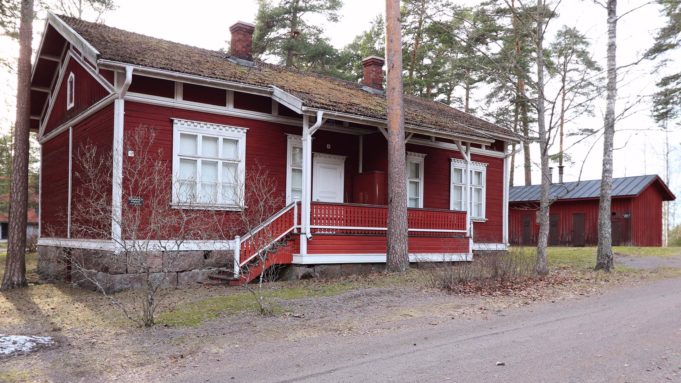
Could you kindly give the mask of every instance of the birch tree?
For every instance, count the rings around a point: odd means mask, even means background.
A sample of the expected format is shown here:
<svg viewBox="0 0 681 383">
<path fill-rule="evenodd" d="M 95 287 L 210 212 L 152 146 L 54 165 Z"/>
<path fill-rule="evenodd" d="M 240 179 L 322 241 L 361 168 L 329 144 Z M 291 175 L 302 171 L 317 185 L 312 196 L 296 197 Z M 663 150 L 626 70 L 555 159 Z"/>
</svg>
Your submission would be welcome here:
<svg viewBox="0 0 681 383">
<path fill-rule="evenodd" d="M 609 272 L 613 266 L 611 219 L 611 202 L 613 167 L 613 146 L 615 131 L 615 112 L 617 92 L 616 42 L 617 18 L 617 0 L 607 0 L 605 7 L 607 11 L 607 85 L 606 110 L 604 120 L 602 174 L 599 207 L 597 260 L 595 269 Z"/>
<path fill-rule="evenodd" d="M 386 94 L 387 98 L 388 140 L 388 186 L 389 190 L 387 234 L 387 270 L 391 272 L 404 272 L 408 267 L 409 261 L 407 243 L 408 238 L 405 142 L 402 71 L 402 53 L 400 11 L 400 0 L 386 0 L 386 40 L 387 86 Z"/>
<path fill-rule="evenodd" d="M 5 273 L 1 284 L 1 289 L 11 289 L 26 286 L 26 267 L 25 263 L 28 192 L 29 131 L 30 127 L 30 94 L 32 26 L 34 10 L 32 0 L 22 0 L 21 7 L 19 38 L 20 48 L 17 71 L 18 84 L 17 89 L 16 115 L 12 165 L 12 175 L 10 193 L 9 233 Z"/>
</svg>

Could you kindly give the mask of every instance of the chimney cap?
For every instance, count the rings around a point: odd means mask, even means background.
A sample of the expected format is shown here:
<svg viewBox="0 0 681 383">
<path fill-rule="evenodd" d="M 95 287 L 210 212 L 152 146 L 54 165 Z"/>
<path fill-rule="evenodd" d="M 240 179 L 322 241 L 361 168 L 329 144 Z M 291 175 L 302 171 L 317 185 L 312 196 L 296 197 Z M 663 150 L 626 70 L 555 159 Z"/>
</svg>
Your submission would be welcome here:
<svg viewBox="0 0 681 383">
<path fill-rule="evenodd" d="M 381 66 L 385 63 L 385 59 L 381 57 L 373 55 L 367 57 L 362 60 L 362 65 L 365 66 L 369 65 L 380 64 Z"/>
<path fill-rule="evenodd" d="M 238 31 L 242 31 L 246 32 L 251 33 L 255 30 L 255 26 L 254 24 L 242 21 L 238 21 L 229 28 L 231 33 L 237 32 Z"/>
</svg>

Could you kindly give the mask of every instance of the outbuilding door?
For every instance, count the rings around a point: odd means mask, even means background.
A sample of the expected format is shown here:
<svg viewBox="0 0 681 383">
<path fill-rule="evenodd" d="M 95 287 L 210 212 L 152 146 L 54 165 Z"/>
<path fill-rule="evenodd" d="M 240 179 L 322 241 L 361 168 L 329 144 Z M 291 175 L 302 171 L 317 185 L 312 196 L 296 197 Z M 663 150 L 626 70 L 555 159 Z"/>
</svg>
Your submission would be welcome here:
<svg viewBox="0 0 681 383">
<path fill-rule="evenodd" d="M 572 246 L 580 247 L 585 245 L 585 217 L 584 213 L 573 213 L 573 225 L 572 242 Z"/>
<path fill-rule="evenodd" d="M 560 232 L 559 231 L 559 214 L 551 214 L 550 217 L 549 246 L 554 246 L 559 245 Z"/>
<path fill-rule="evenodd" d="M 616 246 L 626 246 L 631 244 L 631 225 L 630 214 L 626 213 L 622 214 L 613 213 L 611 221 L 612 231 L 612 244 Z"/>
<path fill-rule="evenodd" d="M 522 245 L 532 245 L 532 214 L 526 214 L 522 216 Z"/>
</svg>

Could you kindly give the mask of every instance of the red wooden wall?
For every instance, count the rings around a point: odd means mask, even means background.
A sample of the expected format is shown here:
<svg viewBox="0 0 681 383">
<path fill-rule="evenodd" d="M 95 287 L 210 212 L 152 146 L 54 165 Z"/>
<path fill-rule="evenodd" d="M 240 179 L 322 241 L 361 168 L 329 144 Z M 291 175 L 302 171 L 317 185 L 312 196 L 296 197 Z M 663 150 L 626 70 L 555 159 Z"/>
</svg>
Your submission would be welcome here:
<svg viewBox="0 0 681 383">
<path fill-rule="evenodd" d="M 615 218 L 630 214 L 631 236 L 631 245 L 640 246 L 662 246 L 662 197 L 660 188 L 657 184 L 653 184 L 644 190 L 639 196 L 627 198 L 616 198 L 612 199 L 611 212 Z M 558 201 L 551 205 L 550 215 L 558 215 L 558 237 L 559 245 L 573 246 L 573 213 L 583 213 L 585 220 L 585 245 L 590 246 L 596 245 L 598 241 L 598 199 L 584 200 Z M 537 203 L 511 203 L 509 211 L 509 239 L 512 245 L 521 245 L 523 237 L 523 216 L 529 216 L 531 221 L 531 244 L 536 245 L 539 228 L 536 218 Z"/>
<path fill-rule="evenodd" d="M 41 162 L 41 192 L 40 203 L 41 237 L 60 237 L 65 238 L 67 234 L 68 174 L 68 154 L 69 134 L 67 130 L 42 145 Z"/>
<path fill-rule="evenodd" d="M 48 116 L 44 134 L 47 134 L 61 124 L 74 117 L 108 95 L 110 93 L 75 60 L 71 59 L 68 65 L 60 87 L 56 97 L 55 103 L 50 115 Z M 67 86 L 68 77 L 71 72 L 75 74 L 75 85 L 74 106 L 69 110 L 66 109 Z"/>
</svg>

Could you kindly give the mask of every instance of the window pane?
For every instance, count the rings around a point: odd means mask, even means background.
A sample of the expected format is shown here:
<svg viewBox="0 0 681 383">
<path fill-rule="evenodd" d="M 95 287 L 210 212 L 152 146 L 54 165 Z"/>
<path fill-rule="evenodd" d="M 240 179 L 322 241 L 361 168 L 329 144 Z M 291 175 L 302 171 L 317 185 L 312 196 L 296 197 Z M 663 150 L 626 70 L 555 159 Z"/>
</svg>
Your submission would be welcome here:
<svg viewBox="0 0 681 383">
<path fill-rule="evenodd" d="M 212 137 L 202 136 L 202 156 L 207 157 L 214 157 L 212 158 L 218 157 L 218 137 Z"/>
<path fill-rule="evenodd" d="M 236 192 L 237 190 L 237 185 L 232 183 L 228 184 L 223 183 L 222 188 L 222 202 L 230 205 L 234 205 L 238 204 L 238 197 Z"/>
<path fill-rule="evenodd" d="M 419 179 L 420 177 L 420 164 L 415 162 L 408 162 L 408 178 L 413 179 Z"/>
<path fill-rule="evenodd" d="M 302 148 L 300 147 L 293 147 L 292 150 L 291 161 L 291 165 L 294 167 L 302 167 L 302 161 L 303 157 Z"/>
<path fill-rule="evenodd" d="M 482 176 L 482 172 L 478 171 L 474 171 L 473 173 L 472 184 L 476 186 L 481 186 L 483 185 Z"/>
<path fill-rule="evenodd" d="M 454 168 L 453 171 L 452 175 L 453 181 L 451 182 L 459 184 L 463 183 L 463 170 L 458 168 Z"/>
<path fill-rule="evenodd" d="M 237 140 L 229 139 L 223 139 L 223 146 L 222 157 L 228 159 L 238 159 L 238 142 Z"/>
<path fill-rule="evenodd" d="M 179 178 L 183 180 L 196 180 L 197 176 L 197 160 L 181 159 L 180 160 Z"/>
<path fill-rule="evenodd" d="M 292 189 L 302 189 L 302 170 L 300 169 L 292 169 L 292 176 L 291 185 Z"/>
<path fill-rule="evenodd" d="M 419 206 L 419 198 L 409 198 L 408 203 L 408 207 L 413 208 L 418 208 Z"/>
<path fill-rule="evenodd" d="M 208 204 L 218 204 L 217 191 L 217 183 L 215 182 L 205 183 L 207 182 L 201 182 L 201 195 L 200 202 Z"/>
<path fill-rule="evenodd" d="M 177 187 L 178 185 L 178 192 L 177 190 L 178 198 L 179 202 L 184 203 L 190 203 L 196 200 L 196 183 L 192 181 L 179 181 Z"/>
<path fill-rule="evenodd" d="M 181 133 L 180 136 L 180 142 L 179 153 L 182 155 L 192 155 L 192 156 L 197 154 L 197 137 L 196 135 Z"/>
<path fill-rule="evenodd" d="M 222 180 L 223 184 L 238 184 L 239 182 L 237 168 L 237 164 L 233 163 L 223 163 L 222 168 L 223 172 L 222 175 Z"/>
<path fill-rule="evenodd" d="M 409 181 L 408 186 L 408 196 L 411 198 L 415 198 L 419 197 L 419 182 L 411 181 Z"/>
<path fill-rule="evenodd" d="M 298 189 L 294 188 L 291 192 L 291 197 L 293 201 L 301 201 L 302 199 L 302 189 Z"/>
<path fill-rule="evenodd" d="M 218 163 L 215 161 L 206 161 L 202 161 L 201 174 L 201 180 L 205 182 L 218 182 Z"/>
<path fill-rule="evenodd" d="M 473 201 L 476 205 L 477 204 L 482 202 L 482 189 L 480 188 L 475 188 L 473 191 Z"/>
<path fill-rule="evenodd" d="M 462 210 L 463 192 L 463 187 L 459 186 L 455 186 L 454 188 L 453 186 L 453 201 L 454 209 L 458 210 Z"/>
</svg>

